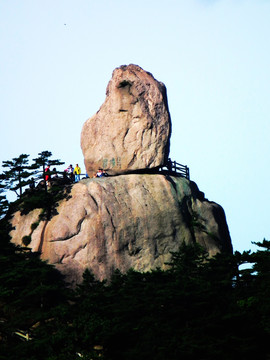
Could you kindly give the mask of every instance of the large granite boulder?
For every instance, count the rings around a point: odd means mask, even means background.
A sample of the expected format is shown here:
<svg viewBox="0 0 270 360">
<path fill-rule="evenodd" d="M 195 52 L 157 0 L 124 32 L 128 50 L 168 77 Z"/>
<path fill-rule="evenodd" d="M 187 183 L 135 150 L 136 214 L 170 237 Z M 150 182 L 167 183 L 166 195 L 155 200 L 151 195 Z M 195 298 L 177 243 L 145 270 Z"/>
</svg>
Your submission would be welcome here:
<svg viewBox="0 0 270 360">
<path fill-rule="evenodd" d="M 109 278 L 115 269 L 125 272 L 130 268 L 140 271 L 146 271 L 159 267 L 164 270 L 171 258 L 171 252 L 177 251 L 182 242 L 191 243 L 198 242 L 208 251 L 210 256 L 222 251 L 232 251 L 231 241 L 223 209 L 218 204 L 206 200 L 195 184 L 184 178 L 161 175 L 139 175 L 131 174 L 127 175 L 83 180 L 72 187 L 71 198 L 61 201 L 57 209 L 58 214 L 48 222 L 43 221 L 33 230 L 32 224 L 38 221 L 40 210 L 36 209 L 27 215 L 22 215 L 18 212 L 14 214 L 12 221 L 14 229 L 11 233 L 13 243 L 21 245 L 23 236 L 31 234 L 31 242 L 29 246 L 35 251 L 41 251 L 43 259 L 56 266 L 67 278 L 73 284 L 81 281 L 83 271 L 89 267 L 98 279 Z"/>
<path fill-rule="evenodd" d="M 158 81 L 148 72 L 136 65 L 127 65 L 115 69 L 107 88 L 105 101 L 96 114 L 85 122 L 81 134 L 81 147 L 83 152 L 86 170 L 90 177 L 99 168 L 104 168 L 109 175 L 121 174 L 144 169 L 154 169 L 162 166 L 166 163 L 169 152 L 169 143 L 171 131 L 171 124 L 167 101 L 166 89 L 164 84 Z"/>
</svg>

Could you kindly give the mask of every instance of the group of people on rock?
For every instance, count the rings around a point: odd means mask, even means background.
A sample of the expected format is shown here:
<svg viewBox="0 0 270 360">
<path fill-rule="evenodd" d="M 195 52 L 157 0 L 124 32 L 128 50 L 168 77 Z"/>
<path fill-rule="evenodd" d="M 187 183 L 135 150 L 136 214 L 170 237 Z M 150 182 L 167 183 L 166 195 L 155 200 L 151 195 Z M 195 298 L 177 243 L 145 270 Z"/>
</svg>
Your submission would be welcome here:
<svg viewBox="0 0 270 360">
<path fill-rule="evenodd" d="M 45 172 L 47 173 L 45 176 L 45 181 L 49 181 L 52 178 L 58 178 L 58 174 L 56 168 L 53 168 L 52 172 L 50 169 L 50 165 L 49 165 L 45 168 Z"/>
<path fill-rule="evenodd" d="M 77 163 L 74 169 L 71 163 L 64 171 L 64 174 L 68 175 L 72 182 L 76 182 L 80 181 L 81 169 Z"/>
<path fill-rule="evenodd" d="M 99 168 L 97 173 L 93 176 L 94 178 L 99 177 L 104 177 L 109 175 L 104 171 L 104 169 Z"/>
<path fill-rule="evenodd" d="M 63 172 L 63 176 L 59 176 L 59 173 L 55 167 L 51 170 L 51 166 L 47 165 L 45 169 L 44 179 L 48 188 L 49 186 L 50 188 L 52 180 L 57 179 L 62 183 L 71 183 L 80 181 L 81 171 L 81 169 L 77 163 L 75 168 L 74 169 L 71 163 Z M 29 188 L 31 189 L 35 189 L 36 187 L 36 183 L 34 178 L 32 177 L 30 181 L 29 182 Z M 44 186 L 42 184 L 43 180 L 37 185 Z M 87 173 L 85 177 L 88 177 Z"/>
<path fill-rule="evenodd" d="M 71 163 L 64 171 L 64 178 L 68 178 L 72 181 L 70 182 L 76 182 L 80 181 L 81 169 L 77 163 L 75 168 L 74 169 Z M 46 165 L 48 166 L 45 169 L 45 180 L 47 183 L 50 182 L 51 179 L 59 177 L 57 172 L 56 168 L 53 168 L 52 172 L 50 169 L 50 165 Z"/>
<path fill-rule="evenodd" d="M 64 177 L 68 177 L 72 182 L 76 182 L 80 181 L 81 171 L 81 169 L 77 163 L 74 169 L 72 164 L 70 164 L 64 171 Z M 45 170 L 45 180 L 49 182 L 51 178 L 57 178 L 58 176 L 56 168 L 53 168 L 52 172 L 50 169 L 50 165 L 48 165 Z M 93 175 L 94 178 L 99 177 L 104 177 L 108 176 L 104 169 L 100 168 L 99 168 L 97 172 Z M 86 178 L 88 178 L 89 177 L 87 173 L 86 174 Z"/>
<path fill-rule="evenodd" d="M 71 163 L 64 171 L 63 174 L 63 179 L 65 179 L 70 182 L 75 183 L 80 181 L 81 173 L 81 169 L 77 163 L 75 167 L 75 169 Z M 59 177 L 58 173 L 55 167 L 51 170 L 49 164 L 45 169 L 45 179 L 47 186 L 51 186 L 51 180 L 55 179 Z M 108 176 L 108 174 L 101 168 L 99 168 L 97 172 L 93 175 L 93 178 L 98 178 Z M 33 177 L 30 182 L 29 187 L 32 189 L 36 188 L 35 187 L 35 181 Z M 84 177 L 89 178 L 88 174 L 86 173 Z"/>
</svg>

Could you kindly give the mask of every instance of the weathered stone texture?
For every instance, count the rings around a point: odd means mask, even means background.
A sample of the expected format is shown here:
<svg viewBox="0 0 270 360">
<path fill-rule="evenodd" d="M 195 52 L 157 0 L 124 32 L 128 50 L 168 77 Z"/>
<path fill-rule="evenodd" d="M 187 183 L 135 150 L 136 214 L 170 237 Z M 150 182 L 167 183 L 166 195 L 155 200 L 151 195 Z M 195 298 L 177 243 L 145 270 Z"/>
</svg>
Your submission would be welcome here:
<svg viewBox="0 0 270 360">
<path fill-rule="evenodd" d="M 136 170 L 157 168 L 164 165 L 167 159 L 169 151 L 169 143 L 171 131 L 171 124 L 167 101 L 166 89 L 164 84 L 154 79 L 152 75 L 136 65 L 122 66 L 114 70 L 112 78 L 107 87 L 105 102 L 94 116 L 85 122 L 81 134 L 81 147 L 83 152 L 86 169 L 90 177 L 100 167 L 105 169 L 110 175 L 128 173 Z"/>
<path fill-rule="evenodd" d="M 90 268 L 98 279 L 108 278 L 116 268 L 125 273 L 131 267 L 139 271 L 146 271 L 157 267 L 166 268 L 166 262 L 170 261 L 172 251 L 177 251 L 182 242 L 191 243 L 197 242 L 207 249 L 211 257 L 218 252 L 231 249 L 231 241 L 223 209 L 215 203 L 205 200 L 195 184 L 184 178 L 159 175 L 132 175 L 83 180 L 73 186 L 70 200 L 62 200 L 57 210 L 59 214 L 55 216 L 47 223 L 41 222 L 32 235 L 32 241 L 30 245 L 34 251 L 42 250 L 42 258 L 57 266 L 60 271 L 67 275 L 69 281 L 76 283 L 80 281 L 83 272 L 86 268 Z M 13 242 L 20 245 L 24 235 L 29 235 L 31 224 L 37 220 L 38 211 L 36 210 L 29 214 L 22 217 L 18 212 L 14 215 L 12 225 L 16 228 L 11 233 Z"/>
</svg>

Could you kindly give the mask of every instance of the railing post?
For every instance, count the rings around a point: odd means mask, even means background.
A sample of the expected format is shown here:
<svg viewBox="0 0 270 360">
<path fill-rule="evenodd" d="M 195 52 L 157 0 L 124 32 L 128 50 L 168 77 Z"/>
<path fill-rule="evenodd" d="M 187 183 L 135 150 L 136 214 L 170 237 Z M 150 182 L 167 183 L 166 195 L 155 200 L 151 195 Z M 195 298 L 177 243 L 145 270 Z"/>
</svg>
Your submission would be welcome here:
<svg viewBox="0 0 270 360">
<path fill-rule="evenodd" d="M 189 181 L 190 179 L 190 174 L 189 169 L 187 165 L 183 165 L 178 163 L 175 161 L 171 161 L 170 157 L 169 159 L 166 165 L 165 165 L 169 171 L 177 173 L 178 172 L 181 176 L 186 177 Z"/>
<path fill-rule="evenodd" d="M 189 181 L 190 179 L 189 168 L 186 166 L 185 165 L 186 171 L 186 176 Z"/>
</svg>

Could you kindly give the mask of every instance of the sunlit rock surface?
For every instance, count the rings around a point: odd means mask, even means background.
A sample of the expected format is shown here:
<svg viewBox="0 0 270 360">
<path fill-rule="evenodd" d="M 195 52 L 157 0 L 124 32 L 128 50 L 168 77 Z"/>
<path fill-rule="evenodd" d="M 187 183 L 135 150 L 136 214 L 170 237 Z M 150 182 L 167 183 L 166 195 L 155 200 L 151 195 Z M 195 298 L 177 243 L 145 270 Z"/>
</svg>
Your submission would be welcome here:
<svg viewBox="0 0 270 360">
<path fill-rule="evenodd" d="M 205 248 L 211 256 L 221 251 L 232 251 L 232 246 L 224 212 L 218 204 L 206 200 L 195 184 L 184 178 L 156 174 L 152 175 L 131 174 L 118 176 L 83 180 L 72 187 L 71 198 L 60 202 L 57 215 L 48 222 L 42 221 L 35 230 L 31 232 L 31 224 L 38 220 L 39 210 L 35 210 L 23 217 L 18 212 L 14 214 L 12 224 L 15 228 L 11 233 L 13 242 L 22 246 L 22 237 L 31 233 L 32 240 L 29 246 L 35 251 L 41 251 L 43 259 L 56 266 L 66 276 L 68 281 L 73 284 L 80 282 L 84 270 L 89 267 L 98 279 L 109 278 L 115 269 L 125 272 L 130 268 L 140 271 L 146 271 L 159 267 L 164 270 L 171 258 L 171 252 L 177 251 L 182 242 L 191 243 L 197 242 Z"/>
</svg>

